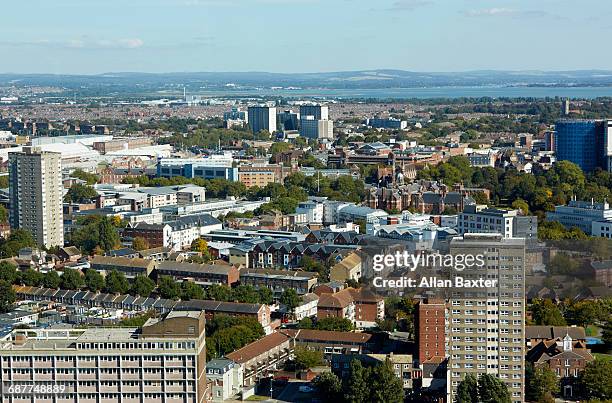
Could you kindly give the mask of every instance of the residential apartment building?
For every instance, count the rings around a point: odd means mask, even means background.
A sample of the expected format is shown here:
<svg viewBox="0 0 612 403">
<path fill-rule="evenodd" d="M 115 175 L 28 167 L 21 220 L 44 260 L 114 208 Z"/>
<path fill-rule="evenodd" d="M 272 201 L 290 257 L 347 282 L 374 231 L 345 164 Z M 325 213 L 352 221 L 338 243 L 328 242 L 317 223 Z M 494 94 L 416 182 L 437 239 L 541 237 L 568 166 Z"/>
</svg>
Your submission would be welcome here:
<svg viewBox="0 0 612 403">
<path fill-rule="evenodd" d="M 334 293 L 322 293 L 319 297 L 319 301 L 317 309 L 317 319 L 323 319 L 329 317 L 345 318 L 351 320 L 357 328 L 367 328 L 376 326 L 376 320 L 384 318 L 384 299 L 367 290 L 361 289 L 348 288 Z"/>
<path fill-rule="evenodd" d="M 95 255 L 91 262 L 91 269 L 95 270 L 101 274 L 106 275 L 114 270 L 123 273 L 128 278 L 134 278 L 139 275 L 145 276 L 149 276 L 155 268 L 157 263 L 154 260 L 141 258 L 132 258 L 116 256 L 103 256 Z"/>
<path fill-rule="evenodd" d="M 322 352 L 326 358 L 330 359 L 333 354 L 345 354 L 350 353 L 357 354 L 371 352 L 375 347 L 376 343 L 372 334 L 359 332 L 351 332 L 329 331 L 306 329 L 282 329 L 281 332 L 291 338 L 294 342 L 296 346 L 304 347 L 308 349 Z"/>
<path fill-rule="evenodd" d="M 300 295 L 309 293 L 317 283 L 318 274 L 310 272 L 284 270 L 262 269 L 242 269 L 240 273 L 240 285 L 250 285 L 256 288 L 267 288 L 271 290 L 276 298 L 279 298 L 286 289 L 293 289 Z"/>
<path fill-rule="evenodd" d="M 361 278 L 362 272 L 362 259 L 356 252 L 351 253 L 330 269 L 330 280 L 333 281 L 346 282 L 344 281 L 351 280 L 357 281 Z"/>
<path fill-rule="evenodd" d="M 257 304 L 230 302 L 225 302 L 210 300 L 192 300 L 188 301 L 180 301 L 175 307 L 176 310 L 201 310 L 205 311 L 207 320 L 213 318 L 218 315 L 226 315 L 236 317 L 249 317 L 258 321 L 262 326 L 267 335 L 272 332 L 272 323 L 270 315 L 270 306 L 263 304 Z"/>
<path fill-rule="evenodd" d="M 206 388 L 205 359 L 205 320 L 203 311 L 172 312 L 159 319 L 149 319 L 142 328 L 97 328 L 61 330 L 47 329 L 14 330 L 10 336 L 0 343 L 0 370 L 2 374 L 2 391 L 9 391 L 9 386 L 34 384 L 59 386 L 59 393 L 39 392 L 34 388 L 30 394 L 13 394 L 10 398 L 12 402 L 48 401 L 63 403 L 75 402 L 134 403 L 190 402 L 201 403 L 209 400 Z M 9 399 L 8 392 L 3 392 L 4 398 Z"/>
<path fill-rule="evenodd" d="M 270 133 L 274 133 L 277 129 L 276 125 L 277 121 L 276 114 L 276 107 L 260 106 L 248 106 L 248 123 L 253 133 L 258 133 L 264 130 Z"/>
<path fill-rule="evenodd" d="M 206 372 L 207 380 L 211 386 L 212 401 L 217 402 L 223 401 L 231 398 L 239 393 L 243 384 L 243 378 L 242 367 L 231 360 L 223 358 L 217 358 L 208 362 L 206 366 Z"/>
<path fill-rule="evenodd" d="M 507 384 L 513 402 L 524 402 L 525 353 L 525 239 L 505 238 L 500 234 L 466 234 L 451 241 L 450 250 L 451 255 L 477 256 L 481 255 L 485 263 L 481 266 L 474 265 L 462 271 L 451 270 L 451 278 L 454 284 L 459 277 L 470 280 L 489 280 L 495 282 L 483 287 L 456 288 L 452 290 L 450 299 L 449 366 L 449 401 L 455 400 L 458 383 L 468 374 L 476 375 L 489 374 L 497 376 Z"/>
<path fill-rule="evenodd" d="M 242 165 L 238 168 L 239 180 L 242 183 L 248 188 L 255 186 L 262 188 L 271 183 L 282 183 L 286 172 L 282 165 L 274 164 L 253 164 L 251 165 Z M 286 168 L 287 172 L 290 168 Z"/>
<path fill-rule="evenodd" d="M 417 359 L 421 363 L 427 362 L 433 358 L 446 357 L 446 325 L 447 314 L 445 300 L 433 300 L 420 300 L 417 306 L 415 322 L 416 328 Z"/>
<path fill-rule="evenodd" d="M 61 153 L 44 151 L 36 147 L 28 146 L 17 152 L 9 152 L 9 189 L 10 211 L 9 217 L 12 228 L 24 229 L 30 232 L 37 244 L 48 247 L 59 246 L 64 246 L 63 209 L 63 195 Z"/>
<path fill-rule="evenodd" d="M 537 240 L 537 216 L 523 216 L 519 214 L 519 210 L 508 210 L 504 209 L 490 208 L 485 205 L 470 204 L 465 206 L 463 210 L 458 216 L 458 232 L 462 235 L 468 233 L 498 233 L 502 234 L 504 238 L 524 238 L 527 240 Z"/>
<path fill-rule="evenodd" d="M 135 225 L 126 227 L 123 232 L 124 237 L 130 239 L 141 237 L 147 240 L 150 247 L 168 247 L 178 251 L 189 247 L 194 240 L 213 231 L 222 229 L 222 222 L 208 214 L 199 214 L 197 215 L 184 216 L 172 221 L 167 221 L 162 224 L 150 224 L 142 222 L 136 223 Z"/>
<path fill-rule="evenodd" d="M 226 358 L 237 364 L 243 376 L 243 387 L 247 388 L 255 385 L 263 378 L 270 377 L 275 370 L 281 369 L 286 361 L 291 358 L 294 350 L 294 342 L 291 338 L 284 334 L 279 332 L 274 332 L 231 353 L 227 354 Z"/>
<path fill-rule="evenodd" d="M 192 281 L 196 284 L 204 286 L 209 286 L 213 284 L 224 285 L 230 287 L 239 281 L 239 271 L 235 266 L 220 264 L 201 264 L 184 262 L 168 261 L 164 261 L 157 264 L 156 272 L 158 276 L 169 276 L 178 281 Z"/>
</svg>

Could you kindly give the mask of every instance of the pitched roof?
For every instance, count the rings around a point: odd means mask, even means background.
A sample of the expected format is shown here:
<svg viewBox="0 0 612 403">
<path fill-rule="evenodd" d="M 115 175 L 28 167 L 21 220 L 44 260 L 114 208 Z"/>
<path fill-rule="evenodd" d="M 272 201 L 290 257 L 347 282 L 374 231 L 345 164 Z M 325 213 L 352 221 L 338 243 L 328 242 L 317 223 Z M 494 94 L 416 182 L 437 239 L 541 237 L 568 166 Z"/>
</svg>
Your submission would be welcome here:
<svg viewBox="0 0 612 403">
<path fill-rule="evenodd" d="M 525 331 L 525 335 L 526 339 L 563 339 L 567 334 L 574 340 L 582 340 L 586 338 L 585 330 L 581 327 L 565 326 L 526 326 Z"/>
<path fill-rule="evenodd" d="M 275 332 L 243 347 L 227 355 L 226 358 L 227 358 L 241 364 L 249 361 L 290 340 L 288 336 L 279 332 Z"/>
<path fill-rule="evenodd" d="M 236 268 L 234 266 L 224 265 L 202 264 L 185 262 L 169 261 L 163 261 L 158 264 L 157 269 L 158 271 L 162 271 L 167 270 L 176 271 L 188 273 L 207 273 L 214 274 L 227 275 L 232 268 Z"/>
<path fill-rule="evenodd" d="M 203 310 L 213 312 L 235 313 L 250 314 L 257 314 L 263 305 L 259 304 L 242 303 L 232 302 L 225 302 L 210 300 L 192 300 L 188 301 L 181 301 L 176 305 L 175 309 L 180 310 Z"/>
<path fill-rule="evenodd" d="M 66 255 L 70 256 L 74 256 L 81 255 L 81 251 L 75 246 L 69 246 L 60 248 Z"/>
<path fill-rule="evenodd" d="M 108 266 L 134 267 L 143 268 L 147 268 L 154 263 L 152 260 L 140 258 L 127 258 L 123 257 L 103 256 L 96 255 L 92 260 L 91 265 Z"/>
</svg>

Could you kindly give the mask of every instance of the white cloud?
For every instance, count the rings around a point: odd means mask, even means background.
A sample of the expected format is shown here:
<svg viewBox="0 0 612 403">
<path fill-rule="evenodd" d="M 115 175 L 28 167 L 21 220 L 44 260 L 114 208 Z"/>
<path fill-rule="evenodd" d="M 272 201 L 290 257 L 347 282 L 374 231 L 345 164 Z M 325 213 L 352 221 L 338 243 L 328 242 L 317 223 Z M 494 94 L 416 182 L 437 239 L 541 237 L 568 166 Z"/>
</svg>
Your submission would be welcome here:
<svg viewBox="0 0 612 403">
<path fill-rule="evenodd" d="M 489 9 L 474 10 L 470 10 L 465 13 L 466 15 L 471 16 L 502 16 L 515 15 L 518 11 L 514 9 L 506 8 L 487 8 Z"/>
<path fill-rule="evenodd" d="M 549 15 L 546 11 L 538 10 L 521 10 L 509 8 L 497 7 L 492 8 L 483 9 L 475 10 L 469 10 L 464 12 L 465 15 L 469 17 L 526 17 L 524 18 L 533 17 L 543 17 Z"/>
</svg>

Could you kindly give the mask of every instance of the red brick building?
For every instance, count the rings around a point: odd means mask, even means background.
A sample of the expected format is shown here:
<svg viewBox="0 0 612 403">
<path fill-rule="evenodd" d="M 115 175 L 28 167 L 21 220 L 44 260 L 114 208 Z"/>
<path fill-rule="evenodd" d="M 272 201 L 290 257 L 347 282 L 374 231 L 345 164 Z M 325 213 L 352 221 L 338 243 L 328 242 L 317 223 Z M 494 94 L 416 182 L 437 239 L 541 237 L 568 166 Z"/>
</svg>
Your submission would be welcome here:
<svg viewBox="0 0 612 403">
<path fill-rule="evenodd" d="M 542 341 L 529 350 L 525 359 L 536 367 L 546 366 L 554 372 L 560 380 L 562 395 L 567 398 L 574 397 L 577 393 L 577 381 L 580 374 L 585 368 L 588 363 L 595 360 L 583 341 L 574 341 L 570 335 L 567 333 L 561 340 L 557 339 Z"/>
<path fill-rule="evenodd" d="M 357 328 L 366 328 L 376 326 L 376 319 L 384 319 L 384 299 L 367 290 L 361 289 L 348 288 L 334 293 L 321 293 L 317 309 L 317 318 L 321 319 L 329 317 L 335 317 L 346 318 L 352 321 Z"/>
<path fill-rule="evenodd" d="M 416 325 L 417 359 L 422 363 L 427 361 L 435 357 L 445 357 L 445 324 L 446 304 L 441 300 L 421 300 L 417 306 L 415 323 Z"/>
</svg>

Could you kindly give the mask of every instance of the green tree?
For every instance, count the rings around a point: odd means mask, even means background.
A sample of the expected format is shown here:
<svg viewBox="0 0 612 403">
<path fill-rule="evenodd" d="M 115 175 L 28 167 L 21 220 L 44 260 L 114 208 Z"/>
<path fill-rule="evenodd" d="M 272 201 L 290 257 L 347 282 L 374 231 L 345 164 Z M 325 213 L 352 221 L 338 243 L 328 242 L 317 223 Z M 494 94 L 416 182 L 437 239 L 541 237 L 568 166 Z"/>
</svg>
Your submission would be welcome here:
<svg viewBox="0 0 612 403">
<path fill-rule="evenodd" d="M 89 290 L 93 292 L 97 292 L 105 288 L 105 279 L 100 273 L 95 270 L 90 268 L 85 273 L 85 277 L 84 282 L 86 286 Z"/>
<path fill-rule="evenodd" d="M 512 401 L 506 384 L 498 378 L 490 374 L 482 374 L 478 380 L 478 390 L 479 402 L 486 403 L 509 403 Z"/>
<path fill-rule="evenodd" d="M 301 302 L 300 298 L 295 289 L 291 288 L 287 288 L 282 294 L 279 300 L 280 303 L 286 307 L 287 311 L 293 314 L 295 308 L 299 306 Z"/>
<path fill-rule="evenodd" d="M 61 288 L 65 289 L 76 290 L 80 289 L 85 284 L 82 276 L 80 271 L 73 269 L 68 268 L 64 268 L 63 274 L 62 275 Z"/>
<path fill-rule="evenodd" d="M 90 186 L 77 183 L 71 186 L 64 198 L 64 201 L 70 203 L 70 202 L 77 203 L 84 203 L 88 202 L 97 197 L 98 194 L 94 188 Z"/>
<path fill-rule="evenodd" d="M 346 383 L 345 400 L 351 403 L 369 403 L 370 389 L 370 378 L 368 369 L 363 367 L 360 360 L 355 359 L 350 362 L 350 370 L 348 379 Z"/>
<path fill-rule="evenodd" d="M 304 317 L 298 324 L 298 328 L 303 329 L 313 329 L 314 325 L 312 319 L 309 317 Z"/>
<path fill-rule="evenodd" d="M 204 253 L 208 251 L 208 245 L 207 241 L 202 238 L 195 238 L 191 244 L 191 251 L 197 252 Z"/>
<path fill-rule="evenodd" d="M 32 286 L 37 287 L 41 285 L 42 283 L 43 277 L 43 273 L 41 273 L 31 268 L 30 268 L 23 272 L 21 278 L 23 283 L 28 286 Z"/>
<path fill-rule="evenodd" d="M 8 223 L 9 216 L 8 211 L 3 205 L 0 205 L 0 223 L 4 224 Z"/>
<path fill-rule="evenodd" d="M 98 227 L 99 233 L 99 241 L 98 245 L 105 251 L 109 251 L 116 248 L 120 245 L 118 232 L 116 227 L 110 219 L 105 216 L 100 222 Z"/>
<path fill-rule="evenodd" d="M 259 294 L 259 303 L 268 305 L 272 304 L 274 300 L 272 291 L 269 288 L 263 287 L 257 289 L 257 293 Z"/>
<path fill-rule="evenodd" d="M 216 284 L 212 284 L 207 290 L 207 294 L 208 298 L 217 301 L 229 301 L 232 295 L 232 291 L 229 287 L 222 285 Z"/>
<path fill-rule="evenodd" d="M 550 401 L 552 397 L 560 391 L 559 380 L 554 372 L 547 366 L 541 366 L 535 369 L 532 364 L 528 364 L 525 373 L 526 375 L 525 396 L 527 400 L 539 402 L 544 401 Z"/>
<path fill-rule="evenodd" d="M 310 350 L 306 348 L 302 347 L 296 347 L 295 349 L 294 358 L 297 369 L 307 369 L 322 365 L 323 365 L 323 355 L 321 351 L 315 350 Z"/>
<path fill-rule="evenodd" d="M 18 271 L 16 266 L 6 261 L 2 261 L 0 264 L 0 280 L 8 282 L 10 284 L 17 284 L 20 280 L 20 272 Z"/>
<path fill-rule="evenodd" d="M 400 403 L 404 401 L 404 394 L 402 381 L 396 376 L 389 358 L 381 365 L 377 365 L 372 369 L 370 393 L 370 399 L 374 402 Z"/>
<path fill-rule="evenodd" d="M 175 281 L 172 277 L 166 276 L 161 276 L 158 281 L 158 289 L 159 293 L 162 298 L 171 299 L 178 299 L 181 293 L 181 288 L 180 284 Z"/>
<path fill-rule="evenodd" d="M 149 297 L 152 292 L 156 287 L 155 282 L 148 277 L 144 275 L 139 275 L 135 277 L 130 290 L 130 294 L 145 297 Z"/>
<path fill-rule="evenodd" d="M 533 320 L 536 325 L 557 326 L 565 326 L 566 322 L 559 308 L 549 299 L 535 299 L 531 305 L 530 309 L 531 309 Z"/>
<path fill-rule="evenodd" d="M 20 249 L 27 247 L 33 247 L 37 246 L 30 232 L 26 230 L 22 229 L 13 229 L 7 239 L 0 239 L 0 257 L 10 257 L 17 256 Z"/>
<path fill-rule="evenodd" d="M 99 177 L 98 175 L 86 172 L 80 169 L 75 169 L 71 174 L 71 176 L 82 180 L 86 182 L 90 186 L 95 184 L 99 181 Z"/>
<path fill-rule="evenodd" d="M 8 312 L 12 309 L 14 304 L 16 300 L 16 295 L 14 290 L 11 284 L 4 280 L 0 280 L 0 313 L 4 313 Z"/>
<path fill-rule="evenodd" d="M 114 249 L 120 245 L 118 231 L 115 224 L 122 225 L 121 220 L 116 221 L 115 218 L 104 217 L 97 215 L 87 216 L 82 222 L 78 222 L 81 226 L 71 234 L 69 242 L 74 245 L 78 245 L 89 254 L 95 250 L 102 251 L 108 251 Z"/>
<path fill-rule="evenodd" d="M 42 286 L 47 288 L 58 289 L 61 283 L 61 279 L 57 271 L 53 270 L 49 270 L 48 272 L 44 274 L 42 281 Z"/>
<path fill-rule="evenodd" d="M 346 318 L 332 317 L 328 317 L 322 319 L 318 321 L 316 326 L 318 330 L 339 331 L 343 331 L 345 332 L 352 331 L 354 327 L 352 322 Z"/>
<path fill-rule="evenodd" d="M 528 203 L 524 200 L 519 198 L 512 202 L 511 206 L 514 209 L 520 210 L 522 215 L 528 215 L 529 213 L 529 207 Z"/>
<path fill-rule="evenodd" d="M 106 275 L 105 282 L 104 292 L 111 294 L 125 294 L 130 290 L 130 285 L 127 279 L 123 273 L 116 270 L 112 270 L 111 272 Z"/>
<path fill-rule="evenodd" d="M 612 399 L 612 376 L 609 375 L 612 373 L 612 361 L 610 360 L 597 359 L 589 363 L 588 363 L 583 372 L 579 376 L 578 382 L 585 396 L 590 399 L 598 399 L 605 401 Z"/>
<path fill-rule="evenodd" d="M 477 380 L 472 374 L 468 374 L 458 385 L 456 395 L 457 395 L 456 402 L 459 403 L 478 403 L 478 385 Z"/>
<path fill-rule="evenodd" d="M 190 281 L 186 281 L 182 283 L 181 290 L 181 299 L 183 300 L 200 299 L 204 299 L 205 297 L 204 291 L 202 287 L 195 283 Z"/>
<path fill-rule="evenodd" d="M 585 300 L 572 303 L 566 307 L 565 317 L 568 322 L 573 325 L 578 325 L 586 328 L 587 327 L 596 323 L 602 319 L 608 318 L 610 313 L 609 310 L 605 310 L 604 306 L 598 301 Z"/>
<path fill-rule="evenodd" d="M 317 391 L 317 394 L 326 401 L 332 402 L 336 401 L 341 398 L 342 386 L 340 379 L 334 374 L 330 372 L 324 372 L 315 378 L 312 382 Z"/>
<path fill-rule="evenodd" d="M 132 242 L 132 248 L 137 251 L 141 251 L 144 250 L 149 249 L 150 246 L 148 241 L 145 238 L 141 237 L 135 237 Z"/>
</svg>

